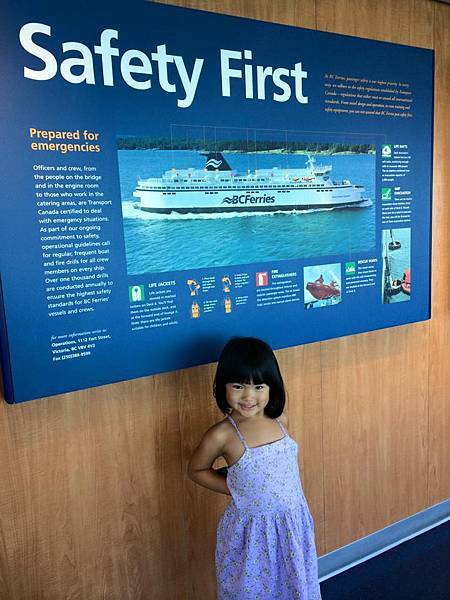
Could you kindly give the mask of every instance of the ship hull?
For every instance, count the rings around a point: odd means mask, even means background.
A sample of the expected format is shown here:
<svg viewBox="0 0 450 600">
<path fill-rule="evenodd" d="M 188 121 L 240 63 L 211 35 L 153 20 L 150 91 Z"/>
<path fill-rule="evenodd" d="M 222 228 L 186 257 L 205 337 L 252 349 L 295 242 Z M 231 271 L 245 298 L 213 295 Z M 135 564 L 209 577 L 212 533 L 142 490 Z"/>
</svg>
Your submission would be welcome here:
<svg viewBox="0 0 450 600">
<path fill-rule="evenodd" d="M 365 200 L 360 201 L 349 204 L 322 205 L 285 205 L 274 207 L 261 206 L 257 207 L 232 207 L 234 208 L 226 207 L 188 207 L 184 208 L 178 207 L 166 207 L 166 208 L 146 206 L 140 205 L 139 207 L 142 211 L 160 214 L 169 214 L 173 213 L 184 214 L 202 214 L 225 213 L 234 213 L 238 212 L 245 213 L 253 212 L 262 213 L 271 213 L 281 211 L 288 212 L 339 208 L 358 208 Z"/>
<path fill-rule="evenodd" d="M 313 297 L 318 300 L 325 300 L 340 296 L 340 291 L 330 286 L 323 284 L 317 284 L 310 281 L 306 286 L 306 288 Z"/>
<path fill-rule="evenodd" d="M 176 190 L 146 189 L 138 186 L 133 195 L 139 199 L 139 208 L 144 211 L 162 214 L 178 213 L 183 214 L 254 212 L 271 212 L 286 211 L 286 212 L 347 207 L 358 207 L 366 201 L 362 196 L 364 188 L 360 186 L 337 186 L 330 189 L 292 189 L 280 190 L 273 188 L 262 191 L 254 190 L 234 189 L 230 188 L 218 191 L 213 189 L 203 190 Z"/>
</svg>

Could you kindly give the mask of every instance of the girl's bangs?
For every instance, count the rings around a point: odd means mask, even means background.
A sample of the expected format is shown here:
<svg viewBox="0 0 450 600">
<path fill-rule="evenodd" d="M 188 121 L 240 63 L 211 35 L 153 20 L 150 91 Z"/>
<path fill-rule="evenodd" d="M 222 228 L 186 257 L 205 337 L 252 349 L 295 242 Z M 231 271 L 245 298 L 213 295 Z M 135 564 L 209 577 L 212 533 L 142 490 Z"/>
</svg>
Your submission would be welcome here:
<svg viewBox="0 0 450 600">
<path fill-rule="evenodd" d="M 268 384 L 271 378 L 269 378 L 262 368 L 255 365 L 246 364 L 242 361 L 238 361 L 237 364 L 230 365 L 230 367 L 223 375 L 225 383 L 261 384 L 264 383 Z"/>
</svg>

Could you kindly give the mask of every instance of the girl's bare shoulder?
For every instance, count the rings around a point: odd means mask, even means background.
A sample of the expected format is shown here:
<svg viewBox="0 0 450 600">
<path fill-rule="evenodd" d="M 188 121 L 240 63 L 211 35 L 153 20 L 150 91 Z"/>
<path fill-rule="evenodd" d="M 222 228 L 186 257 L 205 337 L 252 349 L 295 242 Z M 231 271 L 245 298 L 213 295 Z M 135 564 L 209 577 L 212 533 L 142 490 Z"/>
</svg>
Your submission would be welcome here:
<svg viewBox="0 0 450 600">
<path fill-rule="evenodd" d="M 228 442 L 231 430 L 227 417 L 221 421 L 215 424 L 207 430 L 203 437 L 203 441 L 207 443 L 212 444 L 218 447 L 224 447 Z"/>
<path fill-rule="evenodd" d="M 211 468 L 215 460 L 224 454 L 228 443 L 228 436 L 226 426 L 223 421 L 214 425 L 207 430 L 203 436 L 200 442 L 194 451 L 189 462 L 189 472 L 193 472 Z"/>
</svg>

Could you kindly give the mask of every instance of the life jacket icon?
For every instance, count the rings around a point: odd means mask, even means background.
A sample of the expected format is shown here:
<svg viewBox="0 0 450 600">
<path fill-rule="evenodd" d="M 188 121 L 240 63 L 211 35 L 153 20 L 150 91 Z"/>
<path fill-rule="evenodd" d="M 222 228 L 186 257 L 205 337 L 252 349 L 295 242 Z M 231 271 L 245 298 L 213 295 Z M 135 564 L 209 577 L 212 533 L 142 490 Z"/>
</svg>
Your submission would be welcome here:
<svg viewBox="0 0 450 600">
<path fill-rule="evenodd" d="M 198 303 L 197 302 L 193 302 L 191 308 L 191 317 L 195 319 L 200 317 L 200 307 Z"/>
<path fill-rule="evenodd" d="M 129 286 L 129 293 L 130 301 L 133 302 L 138 302 L 143 301 L 145 296 L 144 293 L 144 286 L 140 285 Z"/>
<path fill-rule="evenodd" d="M 224 303 L 225 313 L 227 313 L 227 314 L 232 312 L 232 306 L 231 299 L 229 298 L 225 298 Z"/>
</svg>

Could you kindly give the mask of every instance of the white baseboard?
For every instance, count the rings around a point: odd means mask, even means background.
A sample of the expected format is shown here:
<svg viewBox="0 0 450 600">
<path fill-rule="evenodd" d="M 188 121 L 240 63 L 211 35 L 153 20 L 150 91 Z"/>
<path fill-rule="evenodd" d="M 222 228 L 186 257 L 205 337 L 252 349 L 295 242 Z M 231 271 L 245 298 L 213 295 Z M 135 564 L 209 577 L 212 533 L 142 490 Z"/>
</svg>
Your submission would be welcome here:
<svg viewBox="0 0 450 600">
<path fill-rule="evenodd" d="M 388 550 L 424 532 L 450 520 L 450 499 L 441 502 L 404 519 L 320 557 L 319 561 L 319 580 L 323 581 Z"/>
</svg>

